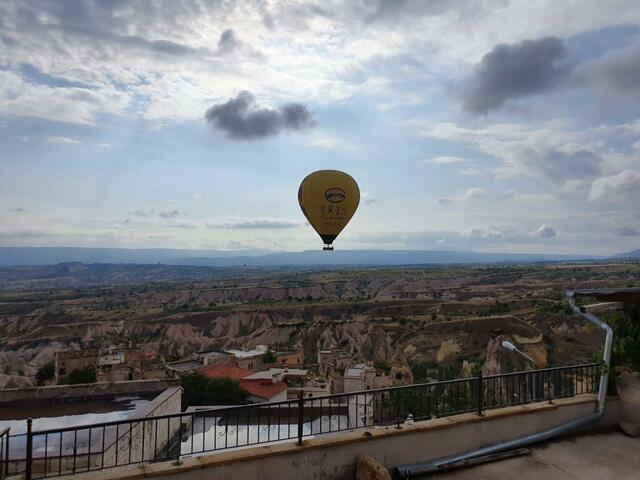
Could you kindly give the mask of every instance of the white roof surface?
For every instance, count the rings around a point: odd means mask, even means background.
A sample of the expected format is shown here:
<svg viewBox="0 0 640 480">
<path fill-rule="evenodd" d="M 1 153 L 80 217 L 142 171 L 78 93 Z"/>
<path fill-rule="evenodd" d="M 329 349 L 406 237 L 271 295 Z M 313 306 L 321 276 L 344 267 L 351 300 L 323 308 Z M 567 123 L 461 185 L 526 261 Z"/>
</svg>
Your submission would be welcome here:
<svg viewBox="0 0 640 480">
<path fill-rule="evenodd" d="M 243 358 L 261 355 L 268 351 L 269 348 L 265 345 L 259 345 L 253 350 L 229 350 L 226 352 L 232 354 L 238 358 Z"/>
<path fill-rule="evenodd" d="M 286 375 L 297 376 L 307 376 L 307 369 L 301 369 L 287 368 L 289 369 L 281 368 L 271 368 L 271 369 L 259 372 L 257 372 L 244 378 L 253 379 L 271 379 L 273 375 L 281 375 L 288 376 Z"/>
</svg>

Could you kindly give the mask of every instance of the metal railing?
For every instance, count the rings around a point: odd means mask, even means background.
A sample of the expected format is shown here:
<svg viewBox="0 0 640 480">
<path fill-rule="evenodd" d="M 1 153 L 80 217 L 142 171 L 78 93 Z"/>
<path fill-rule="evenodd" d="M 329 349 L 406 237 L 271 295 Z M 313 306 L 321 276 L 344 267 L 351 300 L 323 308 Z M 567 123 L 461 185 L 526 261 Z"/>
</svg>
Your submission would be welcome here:
<svg viewBox="0 0 640 480">
<path fill-rule="evenodd" d="M 177 460 L 184 456 L 274 442 L 297 441 L 300 445 L 305 437 L 376 426 L 399 426 L 406 421 L 430 419 L 471 412 L 482 415 L 485 410 L 574 396 L 586 393 L 597 393 L 599 372 L 598 364 L 587 364 L 488 376 L 384 388 L 275 402 L 235 406 L 64 428 L 32 431 L 29 421 L 27 433 L 11 436 L 10 461 L 6 462 L 10 472 L 24 472 L 27 480 L 65 475 L 138 463 Z"/>
<path fill-rule="evenodd" d="M 0 431 L 0 480 L 8 477 L 9 471 L 9 446 L 10 428 L 6 428 Z"/>
</svg>

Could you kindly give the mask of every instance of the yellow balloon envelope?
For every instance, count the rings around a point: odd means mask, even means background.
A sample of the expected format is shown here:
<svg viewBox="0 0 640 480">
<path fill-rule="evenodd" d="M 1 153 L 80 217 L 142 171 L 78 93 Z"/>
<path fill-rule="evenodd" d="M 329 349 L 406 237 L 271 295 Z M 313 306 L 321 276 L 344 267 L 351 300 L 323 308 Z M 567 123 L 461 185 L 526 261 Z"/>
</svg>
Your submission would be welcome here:
<svg viewBox="0 0 640 480">
<path fill-rule="evenodd" d="M 360 195 L 359 187 L 354 179 L 346 173 L 335 170 L 321 170 L 310 174 L 300 184 L 298 195 L 298 200 L 303 213 L 309 222 L 320 236 L 325 244 L 324 250 L 333 250 L 332 244 L 335 239 L 351 219 L 359 205 Z"/>
</svg>

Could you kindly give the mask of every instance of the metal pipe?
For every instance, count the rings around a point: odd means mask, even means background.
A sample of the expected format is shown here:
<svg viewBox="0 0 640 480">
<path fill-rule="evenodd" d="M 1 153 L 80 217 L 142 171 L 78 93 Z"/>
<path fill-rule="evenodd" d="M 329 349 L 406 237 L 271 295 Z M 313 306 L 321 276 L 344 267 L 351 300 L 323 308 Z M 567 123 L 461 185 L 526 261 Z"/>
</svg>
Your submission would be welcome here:
<svg viewBox="0 0 640 480">
<path fill-rule="evenodd" d="M 600 419 L 603 414 L 596 412 L 545 431 L 517 438 L 498 444 L 431 461 L 418 463 L 396 467 L 395 471 L 398 479 L 407 479 L 446 470 L 448 469 L 449 465 L 483 456 L 523 447 L 535 443 L 547 440 L 570 431 L 587 425 Z"/>
<path fill-rule="evenodd" d="M 598 393 L 597 408 L 598 412 L 604 413 L 610 366 L 611 354 L 613 339 L 613 331 L 610 326 L 593 314 L 582 310 L 575 304 L 574 291 L 567 291 L 566 293 L 569 301 L 570 307 L 578 314 L 595 324 L 606 332 L 605 344 L 603 351 L 603 367 L 601 375 Z"/>
<path fill-rule="evenodd" d="M 396 467 L 395 471 L 397 478 L 412 478 L 416 476 L 442 471 L 452 464 L 482 456 L 493 454 L 530 445 L 534 443 L 541 442 L 572 431 L 590 424 L 603 418 L 605 405 L 613 337 L 613 331 L 607 324 L 591 313 L 585 312 L 575 305 L 574 291 L 566 291 L 571 308 L 578 314 L 595 324 L 606 332 L 606 336 L 603 354 L 603 368 L 601 374 L 597 402 L 596 412 L 560 425 L 544 431 L 520 437 L 498 444 L 439 459 Z"/>
</svg>

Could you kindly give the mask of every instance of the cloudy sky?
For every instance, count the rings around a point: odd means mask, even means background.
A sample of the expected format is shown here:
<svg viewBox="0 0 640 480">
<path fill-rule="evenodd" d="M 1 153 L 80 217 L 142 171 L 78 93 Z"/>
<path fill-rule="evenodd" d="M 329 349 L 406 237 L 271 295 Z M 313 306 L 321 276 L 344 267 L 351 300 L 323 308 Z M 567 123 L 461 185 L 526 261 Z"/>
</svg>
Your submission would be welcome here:
<svg viewBox="0 0 640 480">
<path fill-rule="evenodd" d="M 0 0 L 0 245 L 43 245 L 298 250 L 321 248 L 321 241 L 305 222 L 297 204 L 297 187 L 306 174 L 325 167 L 344 170 L 357 179 L 364 196 L 359 210 L 336 243 L 336 248 L 469 249 L 482 251 L 610 254 L 640 248 L 640 3 L 636 0 L 418 0 L 338 1 L 202 0 L 193 2 Z"/>
</svg>

